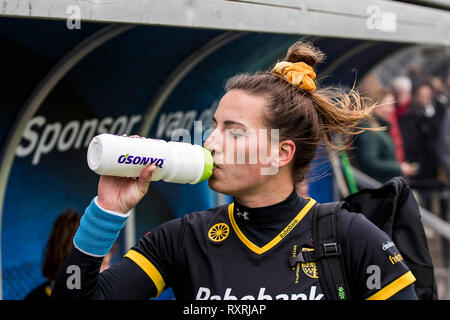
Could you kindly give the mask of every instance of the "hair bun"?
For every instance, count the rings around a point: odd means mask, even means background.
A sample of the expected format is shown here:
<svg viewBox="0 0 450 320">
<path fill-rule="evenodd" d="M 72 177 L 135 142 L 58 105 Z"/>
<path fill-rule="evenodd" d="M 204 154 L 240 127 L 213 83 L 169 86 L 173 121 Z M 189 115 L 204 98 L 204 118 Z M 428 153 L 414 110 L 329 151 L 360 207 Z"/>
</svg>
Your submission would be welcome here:
<svg viewBox="0 0 450 320">
<path fill-rule="evenodd" d="M 299 62 L 303 62 L 307 64 L 312 67 L 314 67 L 318 63 L 324 60 L 325 54 L 311 44 L 312 43 L 299 41 L 289 47 L 286 56 L 284 60 L 290 62 L 294 63 Z"/>
</svg>

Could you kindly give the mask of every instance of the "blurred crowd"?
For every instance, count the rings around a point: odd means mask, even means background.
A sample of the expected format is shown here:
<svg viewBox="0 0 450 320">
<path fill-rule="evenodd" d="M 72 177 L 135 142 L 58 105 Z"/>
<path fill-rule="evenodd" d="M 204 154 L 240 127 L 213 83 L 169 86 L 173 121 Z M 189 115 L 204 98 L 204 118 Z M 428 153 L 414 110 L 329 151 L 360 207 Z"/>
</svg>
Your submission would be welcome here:
<svg viewBox="0 0 450 320">
<path fill-rule="evenodd" d="M 385 127 L 385 131 L 367 131 L 357 137 L 353 146 L 352 155 L 359 169 L 380 182 L 385 182 L 395 176 L 403 176 L 417 193 L 419 202 L 421 206 L 432 212 L 433 199 L 439 198 L 442 218 L 447 219 L 448 201 L 443 196 L 450 188 L 450 71 L 444 77 L 432 76 L 423 76 L 419 66 L 410 67 L 407 75 L 394 78 L 387 86 L 383 86 L 374 74 L 364 80 L 359 89 L 363 97 L 375 102 L 379 105 L 375 110 L 373 119 L 362 124 L 363 127 Z"/>
</svg>

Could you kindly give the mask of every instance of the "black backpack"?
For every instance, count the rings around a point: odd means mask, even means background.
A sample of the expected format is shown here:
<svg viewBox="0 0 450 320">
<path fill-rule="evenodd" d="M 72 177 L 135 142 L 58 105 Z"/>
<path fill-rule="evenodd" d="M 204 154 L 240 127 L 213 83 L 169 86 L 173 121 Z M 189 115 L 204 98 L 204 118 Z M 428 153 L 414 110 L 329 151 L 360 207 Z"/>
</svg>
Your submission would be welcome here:
<svg viewBox="0 0 450 320">
<path fill-rule="evenodd" d="M 347 197 L 342 201 L 323 204 L 317 204 L 313 214 L 313 235 L 314 251 L 303 252 L 303 256 L 291 257 L 291 263 L 316 261 L 321 286 L 326 298 L 332 300 L 346 300 L 351 299 L 351 289 L 348 282 L 337 229 L 339 216 L 343 207 L 352 212 L 362 213 L 373 223 L 390 236 L 416 279 L 415 284 L 415 290 L 419 300 L 426 300 L 437 299 L 437 289 L 432 261 L 430 255 L 418 205 L 406 181 L 401 177 L 395 177 L 376 189 L 365 189 Z"/>
</svg>

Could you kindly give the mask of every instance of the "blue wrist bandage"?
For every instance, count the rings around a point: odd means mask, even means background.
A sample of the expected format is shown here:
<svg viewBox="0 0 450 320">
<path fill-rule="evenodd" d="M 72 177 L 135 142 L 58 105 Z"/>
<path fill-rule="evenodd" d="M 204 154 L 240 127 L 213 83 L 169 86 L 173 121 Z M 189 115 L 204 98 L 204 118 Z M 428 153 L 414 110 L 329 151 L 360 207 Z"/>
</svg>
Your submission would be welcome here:
<svg viewBox="0 0 450 320">
<path fill-rule="evenodd" d="M 108 253 L 121 230 L 124 226 L 130 213 L 124 214 L 104 210 L 96 204 L 96 198 L 91 201 L 90 205 L 86 208 L 85 212 L 80 221 L 80 225 L 73 239 L 74 246 L 82 252 L 92 256 L 104 256 Z"/>
</svg>

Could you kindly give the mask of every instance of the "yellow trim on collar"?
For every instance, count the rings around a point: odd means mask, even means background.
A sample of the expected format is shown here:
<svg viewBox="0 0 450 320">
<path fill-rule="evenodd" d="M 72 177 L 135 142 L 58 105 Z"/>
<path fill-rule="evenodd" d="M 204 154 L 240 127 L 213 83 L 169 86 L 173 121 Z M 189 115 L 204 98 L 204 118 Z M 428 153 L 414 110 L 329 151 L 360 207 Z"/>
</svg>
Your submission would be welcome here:
<svg viewBox="0 0 450 320">
<path fill-rule="evenodd" d="M 47 296 L 50 296 L 51 295 L 51 291 L 52 291 L 49 285 L 46 285 L 44 289 Z"/>
<path fill-rule="evenodd" d="M 416 279 L 410 270 L 408 272 L 404 274 L 383 288 L 376 293 L 366 299 L 367 300 L 386 300 L 391 297 L 398 292 L 414 282 Z"/>
<path fill-rule="evenodd" d="M 305 206 L 289 224 L 275 237 L 268 243 L 262 247 L 256 245 L 246 238 L 246 237 L 239 228 L 234 218 L 233 212 L 234 208 L 234 203 L 231 203 L 228 207 L 229 218 L 232 226 L 234 230 L 239 238 L 248 248 L 254 252 L 259 255 L 264 253 L 272 248 L 280 242 L 283 238 L 287 236 L 302 219 L 310 210 L 316 202 L 313 198 L 305 198 L 310 200 L 308 202 Z"/>
<path fill-rule="evenodd" d="M 128 258 L 137 264 L 149 277 L 154 283 L 157 290 L 157 293 L 155 297 L 159 296 L 165 287 L 165 282 L 162 276 L 155 266 L 144 256 L 138 252 L 131 249 L 124 257 Z"/>
</svg>

